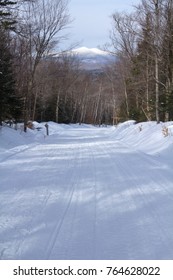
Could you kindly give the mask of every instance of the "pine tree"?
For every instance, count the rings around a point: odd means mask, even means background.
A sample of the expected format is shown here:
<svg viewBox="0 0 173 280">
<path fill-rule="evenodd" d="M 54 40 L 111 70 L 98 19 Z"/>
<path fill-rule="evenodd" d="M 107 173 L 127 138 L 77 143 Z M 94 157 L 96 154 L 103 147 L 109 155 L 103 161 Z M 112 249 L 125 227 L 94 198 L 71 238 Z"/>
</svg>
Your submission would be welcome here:
<svg viewBox="0 0 173 280">
<path fill-rule="evenodd" d="M 4 0 L 0 0 L 0 22 L 1 26 L 2 26 L 6 29 L 13 29 L 16 22 L 12 15 L 11 11 L 10 11 L 13 6 L 16 5 L 17 2 L 13 1 Z"/>
<path fill-rule="evenodd" d="M 1 36 L 0 45 L 0 124 L 2 124 L 2 120 L 5 118 L 11 118 L 13 117 L 16 100 L 15 93 L 15 82 L 13 74 L 12 65 L 12 56 L 11 56 L 8 44 L 8 39 L 5 31 L 1 28 L 0 29 L 0 38 Z"/>
<path fill-rule="evenodd" d="M 12 119 L 12 118 L 16 119 L 20 115 L 21 107 L 20 101 L 16 94 L 15 81 L 15 77 L 13 69 L 13 56 L 11 55 L 10 42 L 10 38 L 9 31 L 5 30 L 3 26 L 0 26 L 0 39 L 1 37 L 0 44 L 0 125 L 2 125 L 2 121 L 7 118 L 8 119 Z"/>
<path fill-rule="evenodd" d="M 6 118 L 16 118 L 20 109 L 20 105 L 15 92 L 15 80 L 13 70 L 12 56 L 10 50 L 10 30 L 14 28 L 15 24 L 15 20 L 13 18 L 11 11 L 11 7 L 15 7 L 13 6 L 17 3 L 13 1 L 4 0 L 0 0 L 0 39 L 1 37 L 0 44 L 0 125 L 2 125 L 2 121 Z"/>
</svg>

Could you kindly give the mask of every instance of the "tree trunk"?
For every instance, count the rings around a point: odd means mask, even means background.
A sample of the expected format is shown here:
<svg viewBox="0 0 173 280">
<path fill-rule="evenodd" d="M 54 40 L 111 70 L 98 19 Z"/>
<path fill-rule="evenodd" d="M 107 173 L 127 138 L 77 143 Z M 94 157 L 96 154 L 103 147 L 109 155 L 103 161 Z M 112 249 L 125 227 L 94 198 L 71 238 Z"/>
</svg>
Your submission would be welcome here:
<svg viewBox="0 0 173 280">
<path fill-rule="evenodd" d="M 56 107 L 55 118 L 57 124 L 59 120 L 59 101 L 60 97 L 59 99 L 60 95 L 58 91 L 56 103 Z"/>
<path fill-rule="evenodd" d="M 129 109 L 128 99 L 127 90 L 126 83 L 124 80 L 124 93 L 125 97 L 126 109 L 127 117 L 129 120 L 129 114 L 130 116 Z"/>
<path fill-rule="evenodd" d="M 159 78 L 159 74 L 158 57 L 159 37 L 159 11 L 158 0 L 156 0 L 155 3 L 155 97 L 155 104 L 156 120 L 158 124 L 160 122 L 159 111 Z"/>
<path fill-rule="evenodd" d="M 158 60 L 157 53 L 155 56 L 155 78 L 156 82 L 155 87 L 156 99 L 155 104 L 156 116 L 156 120 L 158 124 L 160 122 L 159 111 L 159 83 L 158 85 L 159 75 Z"/>
</svg>

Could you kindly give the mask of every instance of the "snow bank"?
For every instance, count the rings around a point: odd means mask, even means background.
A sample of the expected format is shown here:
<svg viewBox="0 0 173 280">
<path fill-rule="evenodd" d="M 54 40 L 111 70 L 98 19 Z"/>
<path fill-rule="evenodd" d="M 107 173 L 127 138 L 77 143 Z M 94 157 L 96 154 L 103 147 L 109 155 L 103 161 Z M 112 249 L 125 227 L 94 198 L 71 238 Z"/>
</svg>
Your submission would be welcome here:
<svg viewBox="0 0 173 280">
<path fill-rule="evenodd" d="M 80 127 L 81 128 L 90 128 L 93 126 L 84 124 L 81 125 L 77 124 L 66 125 L 68 124 L 58 124 L 52 121 L 40 123 L 39 123 L 35 121 L 33 122 L 34 128 L 34 130 L 28 128 L 26 134 L 23 130 L 23 124 L 19 124 L 17 130 L 14 129 L 8 126 L 3 126 L 5 127 L 0 128 L 0 158 L 1 160 L 4 156 L 4 152 L 10 154 L 14 153 L 17 151 L 22 151 L 22 150 L 27 148 L 29 145 L 33 145 L 35 143 L 44 143 L 47 136 L 46 132 L 46 128 L 45 125 L 48 124 L 49 136 L 58 135 L 56 134 L 61 134 L 65 131 L 70 130 L 74 128 Z"/>
<path fill-rule="evenodd" d="M 173 122 L 160 123 L 158 124 L 155 122 L 151 121 L 149 122 L 135 123 L 135 121 L 127 121 L 117 126 L 112 133 L 111 136 L 114 139 L 119 140 L 125 144 L 126 145 L 133 148 L 138 149 L 146 153 L 153 154 L 168 154 L 168 150 L 172 152 L 173 150 Z M 167 132 L 165 136 L 164 129 L 165 129 L 165 127 Z"/>
<path fill-rule="evenodd" d="M 172 157 L 173 139 L 173 122 L 169 122 L 157 124 L 155 121 L 148 122 L 136 123 L 136 120 L 129 120 L 114 127 L 110 127 L 110 126 L 102 128 L 102 127 L 99 128 L 102 134 L 109 137 L 110 139 L 120 141 L 126 146 L 142 151 L 149 154 L 162 154 L 168 156 L 169 158 Z M 34 122 L 34 130 L 28 129 L 26 134 L 21 129 L 15 130 L 9 127 L 5 127 L 1 128 L 0 133 L 0 157 L 5 150 L 6 152 L 11 153 L 21 149 L 26 149 L 30 145 L 37 143 L 44 143 L 47 136 L 46 131 L 45 122 L 42 123 Z M 68 132 L 70 134 L 72 130 L 77 128 L 82 129 L 97 129 L 94 126 L 85 124 L 73 124 L 69 125 L 65 124 L 58 124 L 51 121 L 47 122 L 49 130 L 49 137 L 52 137 L 57 134 L 61 135 Z M 164 131 L 166 127 L 166 136 Z"/>
</svg>

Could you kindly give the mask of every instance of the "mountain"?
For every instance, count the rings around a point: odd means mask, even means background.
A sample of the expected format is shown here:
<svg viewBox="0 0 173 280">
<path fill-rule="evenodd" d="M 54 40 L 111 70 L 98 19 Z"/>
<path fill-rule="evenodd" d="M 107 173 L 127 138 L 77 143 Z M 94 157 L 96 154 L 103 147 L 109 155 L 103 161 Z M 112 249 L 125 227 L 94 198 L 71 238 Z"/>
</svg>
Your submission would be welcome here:
<svg viewBox="0 0 173 280">
<path fill-rule="evenodd" d="M 105 57 L 109 55 L 109 53 L 105 51 L 101 50 L 97 48 L 91 48 L 83 47 L 79 47 L 81 48 L 73 49 L 71 52 L 85 58 L 86 57 L 90 58 L 97 57 L 97 56 L 100 57 Z"/>
<path fill-rule="evenodd" d="M 81 68 L 88 70 L 96 70 L 101 68 L 108 63 L 113 60 L 113 56 L 111 56 L 108 52 L 101 50 L 97 48 L 93 48 L 82 47 L 75 49 L 74 49 L 69 53 L 76 55 L 79 59 L 81 63 Z"/>
<path fill-rule="evenodd" d="M 55 53 L 50 55 L 53 57 L 60 57 L 65 54 L 68 55 L 74 55 L 80 61 L 80 65 L 81 69 L 86 70 L 99 71 L 100 73 L 100 69 L 102 71 L 103 66 L 115 60 L 115 57 L 108 52 L 101 50 L 97 48 L 93 48 L 81 47 L 79 48 L 73 49 L 70 51 L 59 53 Z"/>
</svg>

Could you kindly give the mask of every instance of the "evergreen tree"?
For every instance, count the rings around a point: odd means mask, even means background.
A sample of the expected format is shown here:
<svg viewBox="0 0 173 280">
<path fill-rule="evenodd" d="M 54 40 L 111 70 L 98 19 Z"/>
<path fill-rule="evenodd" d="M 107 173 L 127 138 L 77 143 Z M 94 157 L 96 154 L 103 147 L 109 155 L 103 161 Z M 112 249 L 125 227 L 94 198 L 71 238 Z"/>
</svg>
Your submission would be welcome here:
<svg viewBox="0 0 173 280">
<path fill-rule="evenodd" d="M 18 116 L 20 105 L 15 92 L 15 80 L 13 70 L 13 58 L 10 51 L 10 31 L 8 30 L 14 29 L 15 20 L 14 20 L 11 12 L 11 8 L 17 3 L 13 1 L 4 0 L 0 0 L 0 39 L 1 37 L 0 44 L 0 125 L 2 125 L 2 121 L 6 118 L 15 118 Z"/>
<path fill-rule="evenodd" d="M 0 0 L 0 22 L 1 26 L 2 26 L 6 29 L 13 29 L 16 22 L 12 15 L 11 10 L 11 8 L 15 5 L 16 5 L 17 2 L 13 1 L 4 0 Z"/>
<path fill-rule="evenodd" d="M 6 31 L 1 27 L 0 30 L 0 39 L 1 37 L 0 44 L 0 123 L 2 126 L 2 121 L 6 118 L 16 118 L 18 114 L 19 106 L 19 102 L 16 96 L 15 89 L 15 81 L 13 71 L 12 56 L 10 52 L 9 41 Z"/>
</svg>

